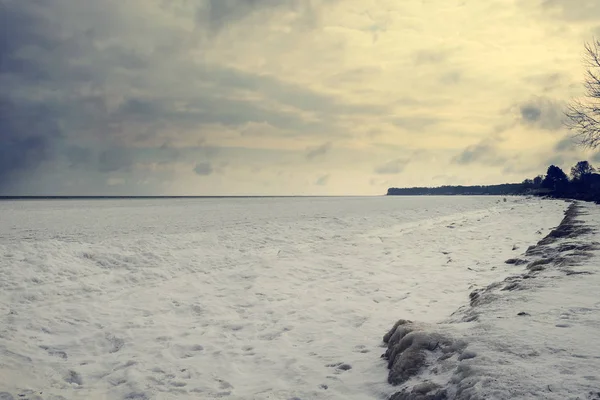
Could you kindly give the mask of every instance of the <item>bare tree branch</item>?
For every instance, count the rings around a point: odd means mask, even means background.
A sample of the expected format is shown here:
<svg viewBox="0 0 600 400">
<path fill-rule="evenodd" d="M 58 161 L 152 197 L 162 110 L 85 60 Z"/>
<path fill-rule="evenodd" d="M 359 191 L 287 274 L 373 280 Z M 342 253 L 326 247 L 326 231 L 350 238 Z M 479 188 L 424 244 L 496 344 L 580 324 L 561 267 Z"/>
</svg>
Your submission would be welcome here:
<svg viewBox="0 0 600 400">
<path fill-rule="evenodd" d="M 584 147 L 592 148 L 596 148 L 600 146 L 600 41 L 595 39 L 590 43 L 585 43 L 585 63 L 587 70 L 584 79 L 585 95 L 583 100 L 574 100 L 569 106 L 566 112 L 567 121 L 566 122 L 567 127 L 574 133 L 574 137 L 578 144 Z"/>
</svg>

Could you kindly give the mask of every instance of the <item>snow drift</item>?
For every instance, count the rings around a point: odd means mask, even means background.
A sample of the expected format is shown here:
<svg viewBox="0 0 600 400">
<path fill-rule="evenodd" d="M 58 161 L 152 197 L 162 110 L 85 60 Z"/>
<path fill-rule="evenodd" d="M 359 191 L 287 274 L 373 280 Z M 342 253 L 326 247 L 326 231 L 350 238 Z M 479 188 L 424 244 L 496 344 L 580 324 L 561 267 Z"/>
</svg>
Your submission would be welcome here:
<svg viewBox="0 0 600 400">
<path fill-rule="evenodd" d="M 400 390 L 391 396 L 390 400 L 416 400 L 461 399 L 467 400 L 528 398 L 563 399 L 569 398 L 598 399 L 600 394 L 597 372 L 600 368 L 600 347 L 595 335 L 600 323 L 600 304 L 594 296 L 600 283 L 595 252 L 600 248 L 595 227 L 600 223 L 600 210 L 593 204 L 571 203 L 561 223 L 536 244 L 527 248 L 522 256 L 506 260 L 507 265 L 524 266 L 521 272 L 471 292 L 469 303 L 458 310 L 446 321 L 423 328 L 409 321 L 401 320 L 383 337 L 388 349 L 384 356 L 388 361 L 388 383 L 399 386 Z M 570 321 L 552 324 L 548 316 L 561 311 L 560 318 Z"/>
</svg>

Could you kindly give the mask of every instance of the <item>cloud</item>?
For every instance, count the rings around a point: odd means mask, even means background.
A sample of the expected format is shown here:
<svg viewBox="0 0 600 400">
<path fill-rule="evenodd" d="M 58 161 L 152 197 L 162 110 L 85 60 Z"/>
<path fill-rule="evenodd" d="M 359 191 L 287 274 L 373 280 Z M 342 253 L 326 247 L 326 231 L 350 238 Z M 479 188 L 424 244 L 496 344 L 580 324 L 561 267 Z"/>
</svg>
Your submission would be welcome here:
<svg viewBox="0 0 600 400">
<path fill-rule="evenodd" d="M 329 153 L 333 146 L 331 142 L 329 142 L 322 145 L 316 147 L 312 147 L 307 149 L 306 157 L 308 160 L 312 160 L 318 157 L 323 156 L 328 153 Z"/>
<path fill-rule="evenodd" d="M 115 147 L 110 149 L 105 150 L 100 153 L 98 159 L 98 171 L 103 172 L 127 171 L 132 167 L 134 160 L 132 153 L 126 148 Z"/>
<path fill-rule="evenodd" d="M 530 105 L 523 105 L 520 109 L 521 115 L 524 120 L 530 122 L 535 122 L 539 120 L 541 116 L 541 111 L 538 107 Z"/>
<path fill-rule="evenodd" d="M 550 166 L 551 165 L 555 165 L 561 167 L 566 163 L 566 160 L 565 156 L 561 155 L 553 155 L 546 160 L 545 164 Z"/>
<path fill-rule="evenodd" d="M 211 164 L 206 162 L 200 162 L 202 163 L 197 163 L 194 168 L 194 172 L 198 175 L 201 176 L 206 176 L 211 175 L 214 171 L 214 170 Z"/>
<path fill-rule="evenodd" d="M 548 155 L 558 143 L 548 132 L 560 132 L 561 102 L 575 95 L 574 78 L 582 76 L 581 49 L 574 45 L 598 23 L 579 12 L 596 16 L 597 2 L 556 0 L 535 2 L 471 2 L 432 0 L 421 4 L 383 0 L 373 4 L 358 0 L 170 0 L 102 1 L 51 0 L 41 1 L 1 0 L 3 17 L 0 74 L 0 193 L 182 193 L 199 190 L 210 193 L 256 193 L 267 187 L 277 194 L 309 192 L 325 166 L 336 173 L 336 183 L 357 180 L 352 191 L 374 193 L 369 181 L 374 169 L 390 175 L 404 169 L 403 149 L 423 148 L 438 154 L 426 161 L 407 152 L 407 157 L 421 164 L 424 177 L 448 173 L 469 181 L 501 179 L 504 157 L 496 143 L 485 142 L 490 126 L 510 126 L 503 133 L 505 154 L 539 152 Z M 192 184 L 198 159 L 216 171 L 227 163 L 227 173 L 201 187 Z M 552 34 L 552 51 L 538 44 Z M 343 185 L 326 184 L 322 191 L 342 190 Z M 511 103 L 510 115 L 498 115 L 497 110 Z M 484 170 L 459 167 L 474 163 L 487 166 Z M 282 180 L 273 171 L 295 178 Z M 450 166 L 447 160 L 462 150 Z M 443 16 L 432 12 L 445 6 Z M 121 178 L 123 185 L 108 185 Z M 459 23 L 462 35 L 454 35 Z"/>
<path fill-rule="evenodd" d="M 329 182 L 330 176 L 329 174 L 326 174 L 321 176 L 315 181 L 315 185 L 320 186 L 324 186 Z"/>
<path fill-rule="evenodd" d="M 273 7 L 277 6 L 279 2 L 275 0 L 206 0 L 198 8 L 196 14 L 196 23 L 201 27 L 207 26 L 211 32 L 217 31 L 237 20 L 241 19 L 264 7 Z"/>
<path fill-rule="evenodd" d="M 52 109 L 45 105 L 34 102 L 24 103 L 2 98 L 3 94 L 0 94 L 0 192 L 14 180 L 33 172 L 45 161 L 51 157 L 54 151 L 51 141 L 60 139 L 61 133 L 58 122 L 52 114 Z"/>
<path fill-rule="evenodd" d="M 204 0 L 197 9 L 195 18 L 197 27 L 206 28 L 213 34 L 217 33 L 243 19 L 250 17 L 259 13 L 263 17 L 273 16 L 273 11 L 277 11 L 293 13 L 297 19 L 306 20 L 316 17 L 316 9 L 312 3 L 308 2 L 298 2 L 294 0 Z"/>
<path fill-rule="evenodd" d="M 559 88 L 563 85 L 568 84 L 568 78 L 565 74 L 561 72 L 556 71 L 554 72 L 546 72 L 529 75 L 523 78 L 523 81 L 534 86 L 536 90 L 540 90 L 542 92 L 548 92 Z"/>
<path fill-rule="evenodd" d="M 395 118 L 391 121 L 395 126 L 403 128 L 407 130 L 414 131 L 420 131 L 424 129 L 434 125 L 439 124 L 443 121 L 441 117 L 427 116 L 412 116 L 410 117 L 399 117 Z"/>
<path fill-rule="evenodd" d="M 600 3 L 595 0 L 543 0 L 541 4 L 544 11 L 548 12 L 553 16 L 561 18 L 570 21 L 596 20 L 600 18 Z"/>
<path fill-rule="evenodd" d="M 505 174 L 516 174 L 523 177 L 523 179 L 527 179 L 524 177 L 532 176 L 536 176 L 544 172 L 545 166 L 535 165 L 529 165 L 517 163 L 513 164 L 507 165 L 502 169 Z"/>
<path fill-rule="evenodd" d="M 557 142 L 555 146 L 554 145 L 554 150 L 561 153 L 564 152 L 570 152 L 576 150 L 577 148 L 576 144 L 573 138 L 569 137 L 566 137 Z"/>
<path fill-rule="evenodd" d="M 389 175 L 399 174 L 403 171 L 410 161 L 410 159 L 406 158 L 401 158 L 392 160 L 385 163 L 376 167 L 374 171 L 376 174 Z"/>
<path fill-rule="evenodd" d="M 564 128 L 564 118 L 565 118 L 562 104 L 551 99 L 543 97 L 537 97 L 521 104 L 518 106 L 521 123 L 527 126 L 534 126 L 544 130 L 555 131 Z"/>
<path fill-rule="evenodd" d="M 308 136 L 327 130 L 336 135 L 332 125 L 336 115 L 351 113 L 378 112 L 373 106 L 354 103 L 283 80 L 275 76 L 243 71 L 223 64 L 199 63 L 191 55 L 194 45 L 176 23 L 171 26 L 163 20 L 156 21 L 153 32 L 146 31 L 144 18 L 169 8 L 159 8 L 146 15 L 156 4 L 152 1 L 144 2 L 137 15 L 125 4 L 111 3 L 97 8 L 94 3 L 65 0 L 50 0 L 46 2 L 24 2 L 11 0 L 3 3 L 6 39 L 1 41 L 0 85 L 4 88 L 0 97 L 0 138 L 3 157 L 0 163 L 0 192 L 5 191 L 9 183 L 36 171 L 42 162 L 55 163 L 65 159 L 68 168 L 83 174 L 95 169 L 100 172 L 130 171 L 138 153 L 136 147 L 152 145 L 142 157 L 163 163 L 175 161 L 179 156 L 173 144 L 166 147 L 162 144 L 172 140 L 175 146 L 189 143 L 194 135 L 216 142 L 222 139 L 215 126 L 235 128 L 263 124 L 279 131 Z M 234 22 L 260 9 L 279 8 L 275 1 L 210 1 L 211 18 L 219 29 L 225 29 L 225 22 Z M 294 1 L 284 7 L 301 13 L 305 7 L 295 8 Z M 206 90 L 207 85 L 218 89 Z"/>
<path fill-rule="evenodd" d="M 0 144 L 0 187 L 6 185 L 10 179 L 14 178 L 14 175 L 21 172 L 30 172 L 39 166 L 46 156 L 48 144 L 45 138 L 38 136 L 33 136 L 24 138 L 2 138 L 2 144 Z"/>
<path fill-rule="evenodd" d="M 440 50 L 436 49 L 434 50 L 428 49 L 426 50 L 420 50 L 414 53 L 414 57 L 416 64 L 439 64 L 444 62 L 448 59 L 449 53 L 447 50 Z"/>
<path fill-rule="evenodd" d="M 593 154 L 591 158 L 591 162 L 598 163 L 600 163 L 600 152 L 596 152 L 598 153 Z"/>
<path fill-rule="evenodd" d="M 174 162 L 178 160 L 182 157 L 182 151 L 179 149 L 171 147 L 166 141 L 157 149 L 157 155 L 156 157 L 159 164 L 168 164 Z"/>
<path fill-rule="evenodd" d="M 477 163 L 478 164 L 493 166 L 499 166 L 504 164 L 510 159 L 499 152 L 497 145 L 500 139 L 493 137 L 495 138 L 487 138 L 477 144 L 468 146 L 465 149 L 452 159 L 452 163 L 465 166 Z"/>
<path fill-rule="evenodd" d="M 93 150 L 76 145 L 70 145 L 65 151 L 65 156 L 68 162 L 70 168 L 78 168 L 86 166 L 90 163 L 94 155 Z"/>
<path fill-rule="evenodd" d="M 458 71 L 449 71 L 451 72 L 444 73 L 440 78 L 440 82 L 447 85 L 452 85 L 460 83 L 463 78 L 463 76 L 462 72 Z"/>
</svg>

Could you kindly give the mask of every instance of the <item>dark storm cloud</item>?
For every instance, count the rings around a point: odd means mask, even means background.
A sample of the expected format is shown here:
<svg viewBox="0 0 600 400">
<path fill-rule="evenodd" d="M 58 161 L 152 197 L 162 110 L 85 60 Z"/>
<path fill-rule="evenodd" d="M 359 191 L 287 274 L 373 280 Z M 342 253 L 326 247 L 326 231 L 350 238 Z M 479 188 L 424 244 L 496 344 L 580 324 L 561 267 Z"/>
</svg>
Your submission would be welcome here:
<svg viewBox="0 0 600 400">
<path fill-rule="evenodd" d="M 53 154 L 52 141 L 58 139 L 61 135 L 58 120 L 54 117 L 52 109 L 43 104 L 13 102 L 0 96 L 0 192 L 12 183 L 11 181 L 19 178 L 36 169 Z"/>
<path fill-rule="evenodd" d="M 159 40 L 151 41 L 153 49 L 141 52 L 133 39 L 130 45 L 126 38 L 119 37 L 123 32 L 113 32 L 106 28 L 113 16 L 101 14 L 98 18 L 89 20 L 86 28 L 62 28 L 60 10 L 70 2 L 54 0 L 43 2 L 8 1 L 4 10 L 5 18 L 9 23 L 6 29 L 8 40 L 1 41 L 2 61 L 0 65 L 3 83 L 15 89 L 13 95 L 26 93 L 28 89 L 58 91 L 53 95 L 70 104 L 64 104 L 67 110 L 81 102 L 81 90 L 97 86 L 96 102 L 106 103 L 106 86 L 122 92 L 126 100 L 111 117 L 119 122 L 131 118 L 152 116 L 156 118 L 173 117 L 176 123 L 183 118 L 186 122 L 191 117 L 195 123 L 223 123 L 227 125 L 266 121 L 275 126 L 290 126 L 316 125 L 305 123 L 299 116 L 289 112 L 264 109 L 253 102 L 233 99 L 238 91 L 251 91 L 263 93 L 266 98 L 302 110 L 315 112 L 324 117 L 331 114 L 375 112 L 385 110 L 381 107 L 340 102 L 333 97 L 317 93 L 302 87 L 285 83 L 276 78 L 246 73 L 230 68 L 199 64 L 188 56 L 189 42 L 185 36 L 158 35 Z M 276 5 L 278 1 L 219 1 L 209 1 L 218 20 L 232 13 L 232 20 L 253 9 Z M 185 103 L 185 111 L 175 111 L 175 100 Z M 164 56 L 165 47 L 178 56 L 176 60 Z M 74 3 L 84 11 L 89 2 Z M 205 85 L 213 86 L 213 90 L 204 90 Z M 203 85 L 202 91 L 194 88 L 198 85 Z M 145 94 L 131 95 L 132 91 Z M 106 9 L 111 10 L 107 2 Z"/>
<path fill-rule="evenodd" d="M 101 83 L 105 75 L 101 73 L 103 66 L 121 58 L 123 54 L 113 54 L 110 48 L 99 52 L 96 45 L 98 32 L 94 26 L 65 29 L 60 18 L 64 18 L 61 14 L 68 5 L 65 1 L 52 0 L 44 1 L 30 1 L 4 0 L 3 5 L 2 31 L 4 39 L 0 41 L 0 52 L 2 56 L 0 70 L 3 80 L 13 81 L 17 83 L 42 84 L 64 89 L 73 88 L 73 83 Z M 109 2 L 100 9 L 110 10 Z M 82 7 L 82 3 L 93 4 L 88 2 L 81 2 L 75 7 Z M 124 64 L 131 63 L 130 59 L 124 59 Z M 91 7 L 90 12 L 97 11 L 96 7 Z"/>
<path fill-rule="evenodd" d="M 518 106 L 519 115 L 521 123 L 527 126 L 532 126 L 551 131 L 556 131 L 564 128 L 564 118 L 565 118 L 562 104 L 547 98 L 539 97 L 523 103 Z"/>
<path fill-rule="evenodd" d="M 20 172 L 28 172 L 37 167 L 47 156 L 48 142 L 46 138 L 39 136 L 32 136 L 23 138 L 7 137 L 0 136 L 1 143 L 0 146 L 0 188 L 9 184 L 11 179 L 14 179 Z"/>
<path fill-rule="evenodd" d="M 140 148 L 114 146 L 108 149 L 98 150 L 77 145 L 69 145 L 62 152 L 69 168 L 82 171 L 99 173 L 103 176 L 115 172 L 132 172 L 136 163 L 155 163 L 161 165 L 166 165 L 181 161 L 186 161 L 197 156 L 200 153 L 207 157 L 210 153 L 210 149 L 199 147 L 191 148 L 187 148 L 185 152 L 176 148 L 170 147 L 168 143 L 165 143 L 158 147 L 138 147 Z"/>
<path fill-rule="evenodd" d="M 7 0 L 2 2 L 2 38 L 0 42 L 0 85 L 3 89 L 0 95 L 0 194 L 21 180 L 30 178 L 31 173 L 37 170 L 41 163 L 52 160 L 56 155 L 57 143 L 65 138 L 66 118 L 86 103 L 80 99 L 74 100 L 71 106 L 64 101 L 73 87 L 72 82 L 91 81 L 92 75 L 83 65 L 69 62 L 69 58 L 76 56 L 90 37 L 85 35 L 64 36 L 57 21 L 48 20 L 48 16 L 57 2 L 53 0 L 43 1 L 19 1 Z M 67 146 L 67 158 L 71 167 L 82 165 L 84 155 Z"/>
<path fill-rule="evenodd" d="M 2 40 L 0 40 L 0 73 L 5 74 L 14 73 L 26 77 L 30 80 L 44 79 L 48 77 L 47 72 L 42 69 L 38 63 L 32 62 L 27 57 L 18 57 L 18 52 L 22 49 L 28 47 L 43 51 L 49 51 L 57 48 L 59 44 L 55 39 L 56 30 L 49 24 L 37 15 L 36 11 L 42 7 L 33 2 L 28 3 L 9 0 L 2 3 Z"/>
<path fill-rule="evenodd" d="M 326 131 L 338 136 L 333 125 L 340 116 L 385 112 L 385 107 L 366 104 L 351 104 L 272 77 L 248 73 L 231 68 L 204 64 L 189 55 L 197 46 L 190 33 L 158 24 L 149 31 L 143 13 L 133 13 L 127 3 L 59 0 L 32 1 L 2 0 L 2 39 L 0 43 L 0 110 L 1 114 L 0 129 L 0 192 L 6 191 L 9 180 L 22 179 L 29 172 L 36 171 L 42 162 L 52 163 L 61 160 L 68 169 L 85 173 L 94 170 L 102 173 L 130 170 L 137 158 L 162 163 L 175 161 L 179 156 L 172 147 L 158 148 L 141 153 L 130 149 L 150 140 L 160 143 L 173 135 L 196 135 L 195 142 L 214 132 L 214 125 L 224 125 L 234 129 L 249 123 L 267 124 L 300 135 L 313 135 Z M 197 13 L 207 16 L 214 31 L 254 13 L 285 8 L 311 19 L 311 7 L 294 1 L 256 0 L 210 0 Z M 268 99 L 273 106 L 254 100 L 257 97 Z M 311 113 L 310 121 L 301 114 L 306 111 Z M 248 101 L 241 93 L 254 95 Z M 84 143 L 96 143 L 89 149 Z"/>
</svg>

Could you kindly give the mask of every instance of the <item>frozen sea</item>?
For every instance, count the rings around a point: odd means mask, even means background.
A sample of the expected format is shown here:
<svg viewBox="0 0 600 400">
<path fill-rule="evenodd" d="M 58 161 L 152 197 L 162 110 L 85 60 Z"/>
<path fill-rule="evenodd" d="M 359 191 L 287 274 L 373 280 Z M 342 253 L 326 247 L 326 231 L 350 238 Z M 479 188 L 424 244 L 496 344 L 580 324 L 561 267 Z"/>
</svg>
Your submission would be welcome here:
<svg viewBox="0 0 600 400">
<path fill-rule="evenodd" d="M 503 263 L 537 242 L 561 221 L 568 204 L 562 201 L 492 197 L 357 197 L 353 198 L 293 198 L 1 201 L 0 206 L 0 394 L 17 398 L 72 399 L 384 399 L 398 390 L 388 384 L 381 336 L 401 317 L 433 325 L 445 321 L 468 300 L 469 292 L 505 278 L 519 267 Z M 467 327 L 471 333 L 482 327 Z"/>
</svg>

